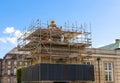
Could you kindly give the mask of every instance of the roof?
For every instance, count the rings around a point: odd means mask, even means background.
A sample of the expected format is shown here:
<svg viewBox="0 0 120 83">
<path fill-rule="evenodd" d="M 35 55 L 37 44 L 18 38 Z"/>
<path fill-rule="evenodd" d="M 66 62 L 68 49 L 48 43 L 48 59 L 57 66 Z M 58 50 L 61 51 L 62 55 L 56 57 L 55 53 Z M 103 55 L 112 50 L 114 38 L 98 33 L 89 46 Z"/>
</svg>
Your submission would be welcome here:
<svg viewBox="0 0 120 83">
<path fill-rule="evenodd" d="M 29 54 L 29 52 L 27 51 L 20 51 L 19 52 L 18 47 L 16 47 L 14 48 L 5 55 L 4 58 L 9 57 L 10 58 L 11 57 L 15 57 L 13 56 L 17 54 L 18 55 Z"/>
<path fill-rule="evenodd" d="M 24 51 L 20 51 L 19 52 L 18 47 L 16 47 L 14 48 L 6 54 L 28 54 L 30 52 Z"/>
<path fill-rule="evenodd" d="M 115 42 L 116 43 L 114 43 L 100 47 L 98 48 L 102 49 L 115 50 L 119 50 L 120 48 L 120 39 L 116 39 Z"/>
</svg>

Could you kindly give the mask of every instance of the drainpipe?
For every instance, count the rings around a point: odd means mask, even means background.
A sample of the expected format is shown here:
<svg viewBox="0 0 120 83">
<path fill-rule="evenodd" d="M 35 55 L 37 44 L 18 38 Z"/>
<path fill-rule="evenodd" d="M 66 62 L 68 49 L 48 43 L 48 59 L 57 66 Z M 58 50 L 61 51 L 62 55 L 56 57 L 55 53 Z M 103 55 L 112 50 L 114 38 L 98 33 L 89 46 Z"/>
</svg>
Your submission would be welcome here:
<svg viewBox="0 0 120 83">
<path fill-rule="evenodd" d="M 98 78 L 99 82 L 97 83 L 100 83 L 100 58 L 98 56 L 97 60 L 98 64 L 98 74 L 99 80 Z"/>
</svg>

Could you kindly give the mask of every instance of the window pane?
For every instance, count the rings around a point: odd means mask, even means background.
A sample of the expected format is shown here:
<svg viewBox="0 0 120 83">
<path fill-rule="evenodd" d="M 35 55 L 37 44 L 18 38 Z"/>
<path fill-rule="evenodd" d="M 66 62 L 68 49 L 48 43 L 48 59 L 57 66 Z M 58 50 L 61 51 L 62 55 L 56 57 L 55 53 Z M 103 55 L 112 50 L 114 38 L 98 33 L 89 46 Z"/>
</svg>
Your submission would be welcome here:
<svg viewBox="0 0 120 83">
<path fill-rule="evenodd" d="M 104 64 L 104 69 L 107 70 L 107 63 Z"/>
<path fill-rule="evenodd" d="M 112 81 L 112 72 L 109 72 L 109 81 Z"/>
<path fill-rule="evenodd" d="M 112 65 L 113 64 L 109 63 L 109 70 L 112 70 Z"/>
<path fill-rule="evenodd" d="M 108 72 L 105 72 L 105 80 L 108 81 Z"/>
</svg>

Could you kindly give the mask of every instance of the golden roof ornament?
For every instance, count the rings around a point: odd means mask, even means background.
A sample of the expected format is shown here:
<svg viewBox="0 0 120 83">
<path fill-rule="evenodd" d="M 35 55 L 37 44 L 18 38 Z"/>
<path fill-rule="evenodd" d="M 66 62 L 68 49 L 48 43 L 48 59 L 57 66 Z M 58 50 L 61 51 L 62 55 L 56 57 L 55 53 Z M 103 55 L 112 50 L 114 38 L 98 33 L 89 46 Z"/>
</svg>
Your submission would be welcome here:
<svg viewBox="0 0 120 83">
<path fill-rule="evenodd" d="M 50 23 L 49 29 L 56 29 L 56 24 L 54 20 L 51 20 Z"/>
<path fill-rule="evenodd" d="M 55 21 L 53 20 L 51 20 L 51 24 L 55 24 Z"/>
</svg>

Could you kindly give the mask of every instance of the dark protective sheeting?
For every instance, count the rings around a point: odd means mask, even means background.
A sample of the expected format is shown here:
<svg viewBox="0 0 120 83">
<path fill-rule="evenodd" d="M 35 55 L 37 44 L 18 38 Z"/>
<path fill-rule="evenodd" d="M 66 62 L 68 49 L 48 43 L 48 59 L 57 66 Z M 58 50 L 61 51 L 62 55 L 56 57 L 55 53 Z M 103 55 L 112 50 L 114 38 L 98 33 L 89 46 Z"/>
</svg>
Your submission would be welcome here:
<svg viewBox="0 0 120 83">
<path fill-rule="evenodd" d="M 24 82 L 28 82 L 32 81 L 36 82 L 41 81 L 52 81 L 59 82 L 74 81 L 94 81 L 94 66 L 92 65 L 76 64 L 56 64 L 44 63 L 40 63 L 42 64 L 33 65 L 35 66 L 30 66 L 26 68 L 22 69 L 22 81 Z"/>
</svg>

